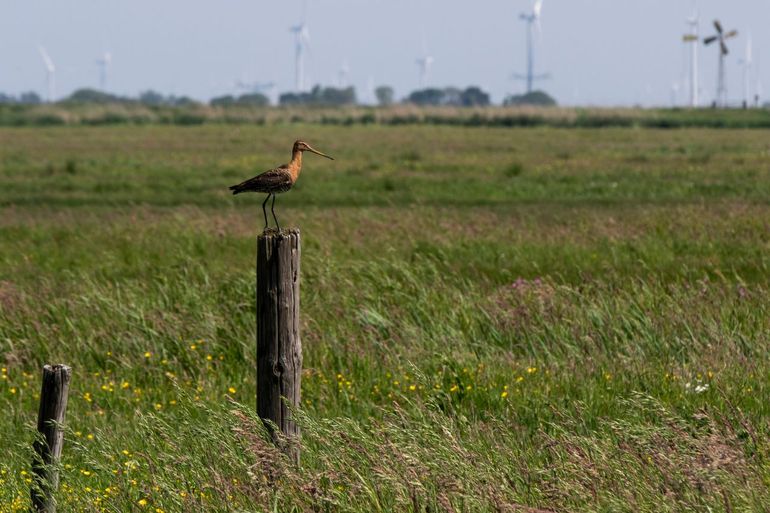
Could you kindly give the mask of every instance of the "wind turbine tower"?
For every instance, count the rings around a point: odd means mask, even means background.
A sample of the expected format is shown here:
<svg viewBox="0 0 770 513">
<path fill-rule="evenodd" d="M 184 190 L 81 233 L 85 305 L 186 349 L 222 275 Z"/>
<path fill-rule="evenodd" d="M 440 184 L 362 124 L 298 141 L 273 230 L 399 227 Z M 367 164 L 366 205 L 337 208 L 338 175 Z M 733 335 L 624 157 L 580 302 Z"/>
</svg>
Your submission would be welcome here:
<svg viewBox="0 0 770 513">
<path fill-rule="evenodd" d="M 750 107 L 752 103 L 751 91 L 751 87 L 750 83 L 753 65 L 753 51 L 751 33 L 748 37 L 745 56 L 741 63 L 743 67 L 744 91 L 744 107 Z"/>
<path fill-rule="evenodd" d="M 687 44 L 691 44 L 690 65 L 690 77 L 689 81 L 690 91 L 690 107 L 697 108 L 699 104 L 699 84 L 698 61 L 699 31 L 699 14 L 696 12 L 693 17 L 687 19 L 687 23 L 690 27 L 690 33 L 683 35 L 683 41 Z"/>
<path fill-rule="evenodd" d="M 106 91 L 108 74 L 111 63 L 112 58 L 110 52 L 106 51 L 97 59 L 96 63 L 99 69 L 99 81 L 100 91 Z"/>
<path fill-rule="evenodd" d="M 717 84 L 716 105 L 723 107 L 727 106 L 728 99 L 727 96 L 727 88 L 725 64 L 725 57 L 730 53 L 725 41 L 737 36 L 738 32 L 735 30 L 725 33 L 721 24 L 718 20 L 714 20 L 714 24 L 717 34 L 704 39 L 704 44 L 709 45 L 716 41 L 719 41 L 719 59 Z"/>
<path fill-rule="evenodd" d="M 431 68 L 434 62 L 434 58 L 427 54 L 422 57 L 418 58 L 416 61 L 419 71 L 419 85 L 420 89 L 424 89 L 427 86 L 430 72 L 430 68 Z"/>
<path fill-rule="evenodd" d="M 46 50 L 42 45 L 38 45 L 38 49 L 44 64 L 46 71 L 47 97 L 48 102 L 50 103 L 54 101 L 55 93 L 55 66 L 50 56 Z"/>
<path fill-rule="evenodd" d="M 530 13 L 520 13 L 520 19 L 524 21 L 527 25 L 527 71 L 525 75 L 515 74 L 515 78 L 526 80 L 526 92 L 530 94 L 533 90 L 533 85 L 536 80 L 540 80 L 548 78 L 549 74 L 535 75 L 534 68 L 534 33 L 536 27 L 538 34 L 540 31 L 540 20 L 543 0 L 536 0 Z"/>
<path fill-rule="evenodd" d="M 289 28 L 294 35 L 295 41 L 295 71 L 296 75 L 295 88 L 298 93 L 306 90 L 305 77 L 305 57 L 306 53 L 309 49 L 310 34 L 306 22 L 303 20 L 300 24 Z"/>
<path fill-rule="evenodd" d="M 350 72 L 350 68 L 347 61 L 345 60 L 338 71 L 338 88 L 344 88 L 348 87 L 348 79 Z"/>
</svg>

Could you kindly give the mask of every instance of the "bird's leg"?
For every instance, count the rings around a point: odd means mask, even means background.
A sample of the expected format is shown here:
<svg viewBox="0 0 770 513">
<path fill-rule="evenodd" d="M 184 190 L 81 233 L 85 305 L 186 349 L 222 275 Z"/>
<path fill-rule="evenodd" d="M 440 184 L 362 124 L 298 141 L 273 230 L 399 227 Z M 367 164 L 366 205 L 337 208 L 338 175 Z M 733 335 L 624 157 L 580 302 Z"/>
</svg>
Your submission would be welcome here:
<svg viewBox="0 0 770 513">
<path fill-rule="evenodd" d="M 270 198 L 271 194 L 268 194 L 263 203 L 262 206 L 265 222 L 265 226 L 263 231 L 266 231 L 268 228 L 268 220 L 266 212 L 266 206 L 267 202 Z"/>
<path fill-rule="evenodd" d="M 274 193 L 273 195 L 273 199 L 271 205 L 271 211 L 275 221 L 277 229 L 278 229 L 279 233 L 280 233 L 280 227 L 276 216 L 274 210 L 275 199 L 276 197 Z"/>
</svg>

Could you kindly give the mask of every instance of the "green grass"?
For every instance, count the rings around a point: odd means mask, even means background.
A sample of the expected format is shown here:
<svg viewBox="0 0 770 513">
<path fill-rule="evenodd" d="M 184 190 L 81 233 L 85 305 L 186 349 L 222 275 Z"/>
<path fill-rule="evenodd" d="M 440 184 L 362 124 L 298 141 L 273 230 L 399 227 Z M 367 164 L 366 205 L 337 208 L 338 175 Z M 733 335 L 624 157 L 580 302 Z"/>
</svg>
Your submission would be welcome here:
<svg viewBox="0 0 770 513">
<path fill-rule="evenodd" d="M 66 127 L 0 129 L 0 425 L 0 513 L 28 508 L 28 473 L 42 364 L 65 362 L 74 368 L 59 496 L 60 511 L 759 511 L 770 501 L 769 430 L 770 260 L 768 134 L 761 130 L 539 129 L 290 125 L 205 127 Z M 297 189 L 277 200 L 279 220 L 302 229 L 302 338 L 304 349 L 302 467 L 293 467 L 271 446 L 254 414 L 254 239 L 261 227 L 260 196 L 229 196 L 227 186 L 286 160 L 291 142 L 299 136 L 338 158 L 333 162 L 309 155 Z"/>
</svg>

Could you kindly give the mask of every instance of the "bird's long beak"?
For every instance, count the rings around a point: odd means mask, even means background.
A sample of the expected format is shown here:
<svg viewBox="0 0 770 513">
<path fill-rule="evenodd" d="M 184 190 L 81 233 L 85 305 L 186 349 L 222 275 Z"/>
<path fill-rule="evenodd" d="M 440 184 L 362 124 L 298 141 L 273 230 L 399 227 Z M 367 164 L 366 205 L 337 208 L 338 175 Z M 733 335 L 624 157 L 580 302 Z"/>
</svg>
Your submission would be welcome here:
<svg viewBox="0 0 770 513">
<path fill-rule="evenodd" d="M 308 151 L 319 155 L 327 158 L 331 160 L 335 160 L 334 158 L 321 152 L 314 149 L 309 146 L 307 146 Z"/>
</svg>

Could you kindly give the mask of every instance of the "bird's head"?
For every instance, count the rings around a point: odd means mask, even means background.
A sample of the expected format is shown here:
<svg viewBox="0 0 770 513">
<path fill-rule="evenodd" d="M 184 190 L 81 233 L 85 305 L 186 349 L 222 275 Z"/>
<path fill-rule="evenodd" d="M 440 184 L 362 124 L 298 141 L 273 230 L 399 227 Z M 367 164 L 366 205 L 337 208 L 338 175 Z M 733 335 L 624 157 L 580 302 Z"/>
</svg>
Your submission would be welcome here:
<svg viewBox="0 0 770 513">
<path fill-rule="evenodd" d="M 334 160 L 334 158 L 321 152 L 316 150 L 309 145 L 305 142 L 301 140 L 298 140 L 294 143 L 293 152 L 300 152 L 309 151 L 332 160 Z"/>
</svg>

